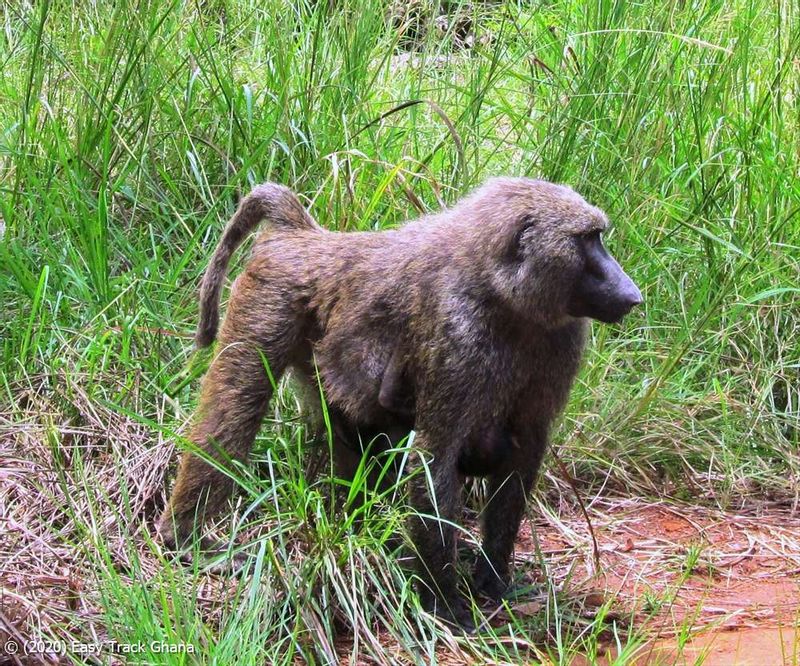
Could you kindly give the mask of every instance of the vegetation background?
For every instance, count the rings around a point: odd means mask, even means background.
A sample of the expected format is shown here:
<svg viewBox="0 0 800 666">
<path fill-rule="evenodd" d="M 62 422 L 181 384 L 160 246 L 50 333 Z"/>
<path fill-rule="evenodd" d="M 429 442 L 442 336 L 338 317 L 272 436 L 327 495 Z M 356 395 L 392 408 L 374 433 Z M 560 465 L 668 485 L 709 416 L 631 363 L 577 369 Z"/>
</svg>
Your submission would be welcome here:
<svg viewBox="0 0 800 666">
<path fill-rule="evenodd" d="M 196 654 L 162 654 L 149 647 L 136 657 L 146 663 L 260 663 L 467 660 L 571 662 L 578 652 L 592 657 L 611 635 L 623 664 L 643 643 L 637 625 L 610 619 L 608 604 L 587 620 L 567 604 L 568 579 L 548 587 L 540 612 L 518 613 L 474 638 L 456 638 L 418 610 L 410 581 L 383 544 L 408 512 L 401 503 L 368 502 L 361 526 L 330 506 L 331 488 L 341 486 L 327 466 L 308 474 L 304 431 L 290 387 L 282 390 L 256 448 L 257 470 L 242 470 L 239 508 L 220 528 L 253 543 L 252 575 L 236 579 L 174 563 L 151 538 L 204 364 L 191 361 L 198 278 L 239 196 L 263 180 L 277 180 L 298 190 L 323 225 L 342 230 L 386 228 L 452 201 L 493 174 L 523 174 L 568 183 L 610 214 L 609 246 L 642 289 L 646 304 L 621 327 L 594 326 L 586 361 L 554 444 L 581 493 L 589 497 L 666 497 L 728 510 L 766 501 L 796 507 L 800 440 L 800 33 L 797 4 L 779 0 L 425 2 L 215 0 L 5 1 L 0 14 L 0 524 L 1 627 L 9 637 L 129 642 L 157 640 L 195 646 Z M 575 502 L 556 466 L 537 487 L 537 502 L 556 516 Z M 474 487 L 472 505 L 480 509 L 481 487 Z"/>
</svg>

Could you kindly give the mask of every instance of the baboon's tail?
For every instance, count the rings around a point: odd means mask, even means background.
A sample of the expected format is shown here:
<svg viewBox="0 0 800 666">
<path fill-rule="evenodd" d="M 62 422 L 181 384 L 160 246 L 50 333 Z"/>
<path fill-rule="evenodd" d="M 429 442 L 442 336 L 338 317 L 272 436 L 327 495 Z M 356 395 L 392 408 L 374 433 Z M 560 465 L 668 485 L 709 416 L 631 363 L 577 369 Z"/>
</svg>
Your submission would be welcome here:
<svg viewBox="0 0 800 666">
<path fill-rule="evenodd" d="M 293 192 L 286 187 L 272 183 L 266 183 L 258 186 L 242 200 L 236 212 L 228 223 L 204 275 L 200 292 L 200 320 L 195 339 L 198 348 L 209 346 L 215 339 L 219 323 L 219 304 L 221 288 L 227 269 L 229 261 L 233 253 L 251 231 L 262 221 L 285 228 L 304 229 L 319 228 L 316 222 L 307 212 Z"/>
</svg>

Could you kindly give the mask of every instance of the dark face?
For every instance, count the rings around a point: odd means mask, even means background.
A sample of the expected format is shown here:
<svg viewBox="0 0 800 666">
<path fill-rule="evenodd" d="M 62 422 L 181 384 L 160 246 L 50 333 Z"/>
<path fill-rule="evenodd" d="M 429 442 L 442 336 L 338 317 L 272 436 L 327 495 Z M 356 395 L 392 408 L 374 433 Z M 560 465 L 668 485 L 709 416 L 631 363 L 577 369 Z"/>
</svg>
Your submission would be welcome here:
<svg viewBox="0 0 800 666">
<path fill-rule="evenodd" d="M 589 317 L 607 323 L 617 323 L 635 306 L 641 304 L 643 300 L 641 292 L 616 261 L 603 246 L 599 230 L 588 234 L 574 237 L 583 259 L 583 269 L 575 284 L 568 308 L 568 313 L 575 317 Z"/>
</svg>

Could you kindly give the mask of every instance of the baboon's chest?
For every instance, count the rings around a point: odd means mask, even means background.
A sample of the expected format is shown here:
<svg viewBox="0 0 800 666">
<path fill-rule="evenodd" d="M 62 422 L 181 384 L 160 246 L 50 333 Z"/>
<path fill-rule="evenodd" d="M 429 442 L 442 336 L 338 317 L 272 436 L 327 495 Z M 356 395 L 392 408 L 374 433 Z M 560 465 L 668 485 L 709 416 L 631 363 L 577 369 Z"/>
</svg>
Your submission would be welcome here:
<svg viewBox="0 0 800 666">
<path fill-rule="evenodd" d="M 518 367 L 517 382 L 514 388 L 515 398 L 514 402 L 521 407 L 525 406 L 529 409 L 535 409 L 555 414 L 562 409 L 568 397 L 571 386 L 580 364 L 584 343 L 584 332 L 582 323 L 578 323 L 540 336 L 522 351 L 516 362 Z"/>
</svg>

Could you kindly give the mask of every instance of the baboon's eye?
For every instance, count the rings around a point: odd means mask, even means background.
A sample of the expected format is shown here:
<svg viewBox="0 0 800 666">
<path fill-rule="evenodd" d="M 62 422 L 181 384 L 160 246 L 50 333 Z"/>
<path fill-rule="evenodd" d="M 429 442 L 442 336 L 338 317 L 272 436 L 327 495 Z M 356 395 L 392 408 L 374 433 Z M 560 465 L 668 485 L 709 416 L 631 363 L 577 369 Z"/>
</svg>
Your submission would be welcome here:
<svg viewBox="0 0 800 666">
<path fill-rule="evenodd" d="M 603 268 L 608 256 L 601 239 L 601 230 L 595 229 L 586 233 L 582 234 L 578 237 L 578 242 L 584 261 L 584 267 L 587 273 L 597 278 L 603 278 L 604 274 Z"/>
<path fill-rule="evenodd" d="M 576 245 L 577 245 L 584 256 L 589 253 L 592 247 L 599 245 L 602 245 L 601 235 L 602 231 L 597 228 L 577 234 L 573 237 Z"/>
</svg>

